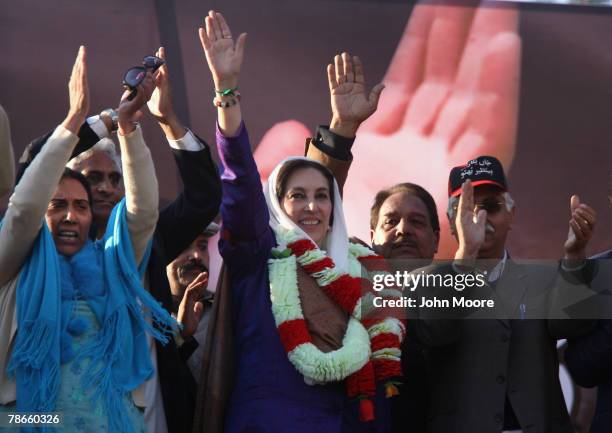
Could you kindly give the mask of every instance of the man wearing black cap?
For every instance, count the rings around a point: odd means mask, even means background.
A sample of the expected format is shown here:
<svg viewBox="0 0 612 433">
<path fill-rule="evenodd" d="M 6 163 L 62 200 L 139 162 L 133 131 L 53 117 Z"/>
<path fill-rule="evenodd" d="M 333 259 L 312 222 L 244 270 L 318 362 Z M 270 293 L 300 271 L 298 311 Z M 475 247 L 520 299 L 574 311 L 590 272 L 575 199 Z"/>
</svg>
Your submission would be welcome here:
<svg viewBox="0 0 612 433">
<path fill-rule="evenodd" d="M 557 273 L 519 265 L 510 260 L 505 244 L 516 210 L 500 161 L 493 157 L 483 156 L 472 160 L 463 166 L 452 169 L 449 180 L 449 202 L 448 213 L 453 233 L 460 244 L 453 264 L 432 266 L 424 269 L 427 274 L 457 275 L 463 273 L 484 275 L 487 283 L 479 290 L 466 289 L 462 294 L 468 297 L 474 293 L 484 294 L 495 301 L 496 309 L 482 320 L 463 320 L 458 316 L 432 319 L 430 312 L 419 309 L 419 320 L 412 321 L 411 326 L 417 338 L 426 346 L 427 374 L 430 396 L 427 432 L 440 433 L 497 433 L 502 432 L 569 433 L 573 431 L 565 405 L 558 377 L 558 364 L 556 340 L 583 332 L 585 324 L 581 322 L 545 320 L 520 320 L 529 317 L 533 292 L 547 294 L 546 287 L 555 287 Z M 565 259 L 574 264 L 585 258 L 585 249 L 595 223 L 595 212 L 572 196 L 570 231 L 565 247 Z M 435 292 L 438 288 L 419 287 L 417 293 Z"/>
</svg>

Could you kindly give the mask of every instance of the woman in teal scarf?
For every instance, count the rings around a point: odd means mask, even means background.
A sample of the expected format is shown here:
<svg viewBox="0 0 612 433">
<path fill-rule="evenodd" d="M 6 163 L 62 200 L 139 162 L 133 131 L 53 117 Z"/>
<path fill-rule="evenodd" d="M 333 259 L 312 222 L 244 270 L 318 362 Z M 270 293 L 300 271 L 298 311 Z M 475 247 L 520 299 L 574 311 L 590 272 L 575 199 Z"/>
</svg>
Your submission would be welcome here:
<svg viewBox="0 0 612 433">
<path fill-rule="evenodd" d="M 70 110 L 65 120 L 58 126 L 41 152 L 33 161 L 16 188 L 0 226 L 0 347 L 9 347 L 7 353 L 0 354 L 0 412 L 40 413 L 57 412 L 62 414 L 62 432 L 146 432 L 142 416 L 133 404 L 130 392 L 153 374 L 144 331 L 163 341 L 174 321 L 144 289 L 141 282 L 157 217 L 158 189 L 152 159 L 136 121 L 140 109 L 150 97 L 154 88 L 153 77 L 149 72 L 131 101 L 125 93 L 118 110 L 119 133 L 125 178 L 126 197 L 114 209 L 103 240 L 92 241 L 91 191 L 84 176 L 64 168 L 78 140 L 77 133 L 88 113 L 89 99 L 85 48 L 81 46 L 70 79 Z M 21 431 L 54 431 L 52 423 L 44 427 L 22 426 Z"/>
</svg>

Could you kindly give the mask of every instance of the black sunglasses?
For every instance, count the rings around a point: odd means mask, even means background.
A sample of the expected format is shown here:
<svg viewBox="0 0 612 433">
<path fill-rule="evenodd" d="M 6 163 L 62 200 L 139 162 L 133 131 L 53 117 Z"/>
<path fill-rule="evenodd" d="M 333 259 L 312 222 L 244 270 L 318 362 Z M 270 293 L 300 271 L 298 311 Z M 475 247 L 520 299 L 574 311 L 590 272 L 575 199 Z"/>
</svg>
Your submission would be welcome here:
<svg viewBox="0 0 612 433">
<path fill-rule="evenodd" d="M 137 94 L 137 88 L 143 81 L 146 75 L 147 71 L 155 72 L 160 67 L 165 64 L 164 60 L 158 57 L 150 55 L 145 57 L 142 62 L 142 66 L 136 66 L 129 69 L 124 75 L 122 84 L 126 89 L 131 90 L 128 100 L 132 100 Z"/>
</svg>

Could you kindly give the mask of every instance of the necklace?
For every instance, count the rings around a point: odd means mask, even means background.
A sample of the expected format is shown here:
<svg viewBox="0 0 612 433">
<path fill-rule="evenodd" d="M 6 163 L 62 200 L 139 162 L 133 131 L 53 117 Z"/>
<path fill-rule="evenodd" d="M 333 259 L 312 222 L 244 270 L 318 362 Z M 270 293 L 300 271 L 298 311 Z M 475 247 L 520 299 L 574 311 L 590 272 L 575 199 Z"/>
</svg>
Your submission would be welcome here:
<svg viewBox="0 0 612 433">
<path fill-rule="evenodd" d="M 345 272 L 335 267 L 334 262 L 309 239 L 292 230 L 277 228 L 275 234 L 279 247 L 273 249 L 271 258 L 268 262 L 272 311 L 281 340 L 289 360 L 307 381 L 322 384 L 346 379 L 347 393 L 350 398 L 357 398 L 360 402 L 360 419 L 367 421 L 374 420 L 374 410 L 371 398 L 376 394 L 375 380 L 385 382 L 387 398 L 397 394 L 397 389 L 392 379 L 401 375 L 400 356 L 400 345 L 405 333 L 404 325 L 395 317 L 371 318 L 367 315 L 362 316 L 362 302 L 371 299 L 373 293 L 369 279 L 361 278 L 362 266 L 369 270 L 376 268 L 376 272 L 385 272 L 384 260 L 362 245 L 351 243 L 349 247 L 349 271 Z M 321 351 L 314 345 L 301 307 L 297 279 L 297 266 L 301 266 L 316 282 L 326 295 L 350 316 L 342 347 L 334 351 L 325 353 Z"/>
</svg>

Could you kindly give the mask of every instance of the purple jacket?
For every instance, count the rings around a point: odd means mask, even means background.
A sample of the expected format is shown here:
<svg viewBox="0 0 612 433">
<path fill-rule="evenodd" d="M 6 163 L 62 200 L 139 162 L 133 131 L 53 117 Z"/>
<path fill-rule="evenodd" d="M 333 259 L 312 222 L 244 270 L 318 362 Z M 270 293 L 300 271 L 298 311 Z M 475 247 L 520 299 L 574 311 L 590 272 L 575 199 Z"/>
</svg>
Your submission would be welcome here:
<svg viewBox="0 0 612 433">
<path fill-rule="evenodd" d="M 376 421 L 364 424 L 358 420 L 358 404 L 347 399 L 345 383 L 309 386 L 289 361 L 281 342 L 272 313 L 270 297 L 267 261 L 271 256 L 271 250 L 276 244 L 274 234 L 269 225 L 269 215 L 259 175 L 252 153 L 246 128 L 243 123 L 235 137 L 224 137 L 217 127 L 217 146 L 224 170 L 221 177 L 223 190 L 221 210 L 223 222 L 222 235 L 219 246 L 230 275 L 234 320 L 237 375 L 226 420 L 226 433 L 246 432 L 293 433 L 385 432 L 389 431 L 389 406 L 380 392 L 376 402 Z"/>
</svg>

